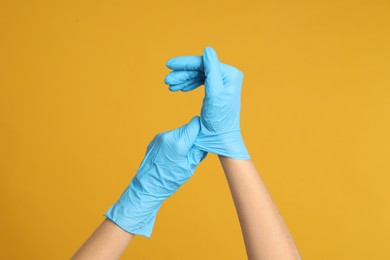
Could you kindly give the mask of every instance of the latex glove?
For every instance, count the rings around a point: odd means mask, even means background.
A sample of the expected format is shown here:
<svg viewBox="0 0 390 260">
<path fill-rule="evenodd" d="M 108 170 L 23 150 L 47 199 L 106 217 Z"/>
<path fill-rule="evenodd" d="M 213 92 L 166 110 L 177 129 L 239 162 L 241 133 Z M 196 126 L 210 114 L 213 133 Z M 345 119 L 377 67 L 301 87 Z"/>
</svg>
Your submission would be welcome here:
<svg viewBox="0 0 390 260">
<path fill-rule="evenodd" d="M 164 132 L 156 135 L 147 148 L 146 154 L 135 176 L 115 204 L 110 207 L 105 216 L 129 233 L 140 235 L 150 238 L 155 221 L 156 215 L 164 200 L 169 197 L 192 176 L 197 165 L 206 157 L 207 153 L 200 150 L 193 146 L 200 129 L 199 117 L 194 117 L 188 124 L 173 130 Z"/>
<path fill-rule="evenodd" d="M 194 145 L 199 149 L 228 157 L 239 159 L 250 159 L 240 131 L 240 104 L 243 73 L 235 67 L 219 62 L 218 57 L 214 49 L 210 47 L 206 47 L 202 56 L 181 56 L 173 58 L 167 61 L 166 66 L 173 70 L 165 78 L 165 83 L 168 84 L 171 91 L 190 91 L 204 84 L 205 86 L 205 95 L 201 112 L 201 131 Z"/>
</svg>

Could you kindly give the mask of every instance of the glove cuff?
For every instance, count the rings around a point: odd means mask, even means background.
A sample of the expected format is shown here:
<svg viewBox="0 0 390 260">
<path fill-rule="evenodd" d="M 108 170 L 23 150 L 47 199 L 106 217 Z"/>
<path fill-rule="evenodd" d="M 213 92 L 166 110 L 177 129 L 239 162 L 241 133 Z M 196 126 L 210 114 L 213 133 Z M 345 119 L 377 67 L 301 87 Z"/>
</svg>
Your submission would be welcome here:
<svg viewBox="0 0 390 260">
<path fill-rule="evenodd" d="M 215 134 L 207 134 L 199 133 L 194 145 L 196 147 L 200 150 L 236 159 L 247 160 L 251 159 L 249 155 L 243 140 L 240 129 L 235 131 Z"/>
<path fill-rule="evenodd" d="M 103 215 L 108 218 L 124 230 L 132 234 L 144 236 L 150 239 L 157 213 L 161 206 L 163 201 L 157 200 L 152 196 L 142 195 L 142 202 L 140 199 L 141 194 L 137 194 L 131 182 L 130 185 L 121 196 L 119 200 L 108 209 L 108 211 Z M 143 207 L 141 209 L 140 204 L 142 203 Z"/>
</svg>

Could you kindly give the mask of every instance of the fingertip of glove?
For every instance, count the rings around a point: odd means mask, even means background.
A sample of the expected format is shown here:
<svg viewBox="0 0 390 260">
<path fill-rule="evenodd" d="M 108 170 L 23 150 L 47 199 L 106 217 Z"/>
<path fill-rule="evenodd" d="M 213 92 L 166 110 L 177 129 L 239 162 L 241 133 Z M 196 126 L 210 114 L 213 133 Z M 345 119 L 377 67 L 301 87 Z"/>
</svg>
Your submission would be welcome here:
<svg viewBox="0 0 390 260">
<path fill-rule="evenodd" d="M 220 74 L 219 61 L 219 59 L 215 51 L 212 47 L 206 47 L 204 50 L 203 60 L 204 68 L 204 72 L 206 77 L 211 76 L 216 76 Z"/>
<path fill-rule="evenodd" d="M 194 116 L 190 121 L 190 123 L 194 122 L 192 123 L 195 124 L 199 127 L 200 127 L 200 117 L 198 116 Z"/>
<path fill-rule="evenodd" d="M 165 65 L 169 68 L 171 68 L 172 63 L 172 59 L 169 59 L 166 63 Z"/>
<path fill-rule="evenodd" d="M 168 77 L 167 75 L 164 79 L 164 83 L 167 85 L 169 85 Z"/>
<path fill-rule="evenodd" d="M 199 116 L 195 116 L 189 121 L 188 126 L 189 126 L 195 129 L 197 129 L 197 131 L 199 131 L 200 125 L 200 118 Z"/>
<path fill-rule="evenodd" d="M 213 47 L 209 46 L 207 46 L 204 48 L 204 52 L 209 52 L 209 53 L 214 51 Z"/>
<path fill-rule="evenodd" d="M 171 73 L 169 73 L 169 74 L 165 76 L 164 81 L 165 84 L 170 86 L 170 88 L 173 84 L 174 86 L 173 82 L 174 80 Z"/>
<path fill-rule="evenodd" d="M 204 49 L 204 55 L 206 55 L 210 57 L 217 58 L 217 56 L 216 52 L 213 47 L 209 46 L 206 46 Z"/>
<path fill-rule="evenodd" d="M 170 85 L 169 88 L 170 91 L 172 92 L 176 92 L 180 90 L 181 89 L 174 86 Z"/>
</svg>

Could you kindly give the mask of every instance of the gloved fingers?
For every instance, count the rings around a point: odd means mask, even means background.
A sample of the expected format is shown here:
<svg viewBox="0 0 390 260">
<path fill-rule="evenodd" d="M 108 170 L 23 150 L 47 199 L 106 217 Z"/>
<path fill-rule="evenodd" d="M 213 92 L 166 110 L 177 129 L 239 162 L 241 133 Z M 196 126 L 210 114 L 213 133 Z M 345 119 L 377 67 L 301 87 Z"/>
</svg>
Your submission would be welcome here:
<svg viewBox="0 0 390 260">
<path fill-rule="evenodd" d="M 164 82 L 165 84 L 172 85 L 176 85 L 195 78 L 205 78 L 204 72 L 202 71 L 186 70 L 180 71 L 176 71 L 176 70 L 171 72 L 165 77 Z"/>
<path fill-rule="evenodd" d="M 200 120 L 199 116 L 194 116 L 190 121 L 190 122 L 174 130 L 173 131 L 176 149 L 175 149 L 178 153 L 182 155 L 187 156 L 187 155 L 195 142 L 196 139 L 200 130 Z"/>
<path fill-rule="evenodd" d="M 203 59 L 202 56 L 179 56 L 170 59 L 166 62 L 166 66 L 171 69 L 181 71 L 190 70 L 197 71 L 195 70 L 204 71 L 203 63 Z"/>
<path fill-rule="evenodd" d="M 205 159 L 208 153 L 208 152 L 203 151 L 194 146 L 193 146 L 190 151 L 189 154 L 190 158 L 192 158 L 195 163 L 194 168 L 202 161 Z"/>
<path fill-rule="evenodd" d="M 204 74 L 204 71 L 203 56 L 179 56 L 170 59 L 166 62 L 166 66 L 170 69 L 177 71 L 202 71 Z M 220 66 L 222 74 L 227 73 L 228 73 L 234 69 L 234 67 L 230 65 L 220 62 Z"/>
<path fill-rule="evenodd" d="M 169 88 L 170 91 L 175 92 L 180 90 L 184 92 L 190 91 L 197 88 L 202 85 L 204 84 L 205 79 L 203 78 L 195 78 L 176 85 L 170 85 Z"/>
<path fill-rule="evenodd" d="M 223 90 L 223 79 L 219 62 L 218 57 L 215 51 L 212 47 L 206 47 L 204 50 L 203 61 L 205 74 L 206 78 L 205 83 L 206 96 L 210 95 L 214 95 L 222 92 Z"/>
<path fill-rule="evenodd" d="M 192 147 L 199 133 L 200 129 L 200 117 L 198 116 L 194 116 L 190 121 L 190 122 L 183 126 L 179 128 L 180 130 L 180 137 L 184 139 L 189 146 L 190 147 Z"/>
<path fill-rule="evenodd" d="M 191 83 L 192 84 L 187 84 L 189 85 L 180 90 L 182 91 L 185 92 L 191 91 L 197 88 L 202 85 L 204 85 L 205 80 L 206 79 L 202 78 L 201 79 Z"/>
</svg>

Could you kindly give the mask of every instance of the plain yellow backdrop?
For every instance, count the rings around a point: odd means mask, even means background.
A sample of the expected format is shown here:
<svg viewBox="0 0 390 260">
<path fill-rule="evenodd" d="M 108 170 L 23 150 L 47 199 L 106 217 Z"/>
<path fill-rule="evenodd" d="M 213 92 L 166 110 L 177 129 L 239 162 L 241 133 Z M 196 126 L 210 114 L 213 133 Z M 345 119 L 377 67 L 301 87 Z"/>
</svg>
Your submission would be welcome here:
<svg viewBox="0 0 390 260">
<path fill-rule="evenodd" d="M 384 260 L 390 259 L 390 99 L 390 2 L 377 0 L 365 1 L 217 1 L 3 1 L 0 5 L 0 190 L 1 211 L 0 220 L 0 259 L 68 259 L 104 219 L 103 214 L 119 197 L 134 175 L 143 157 L 147 145 L 156 133 L 178 127 L 199 113 L 203 94 L 203 87 L 191 93 L 170 93 L 163 81 L 169 70 L 164 63 L 170 58 L 183 55 L 201 55 L 205 46 L 213 46 L 222 62 L 235 66 L 244 72 L 241 127 L 248 149 L 291 232 L 304 259 L 329 260 L 367 259 Z M 245 250 L 236 214 L 226 181 L 216 156 L 210 154 L 187 183 L 163 205 L 158 215 L 151 240 L 136 236 L 122 259 L 246 259 Z"/>
</svg>

